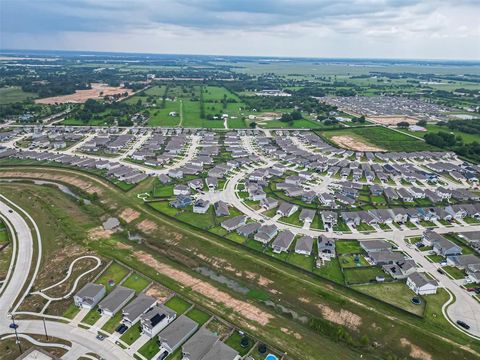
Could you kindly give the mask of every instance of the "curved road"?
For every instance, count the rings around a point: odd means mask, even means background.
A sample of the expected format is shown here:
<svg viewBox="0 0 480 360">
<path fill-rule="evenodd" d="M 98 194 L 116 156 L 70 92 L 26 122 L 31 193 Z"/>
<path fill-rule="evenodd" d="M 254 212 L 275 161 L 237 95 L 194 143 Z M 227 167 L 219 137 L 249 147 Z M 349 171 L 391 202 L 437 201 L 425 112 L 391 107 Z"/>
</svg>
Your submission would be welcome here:
<svg viewBox="0 0 480 360">
<path fill-rule="evenodd" d="M 0 298 L 0 336 L 13 334 L 13 330 L 9 328 L 10 320 L 9 313 L 18 298 L 23 298 L 22 290 L 26 285 L 28 290 L 32 282 L 29 277 L 34 259 L 34 243 L 31 231 L 27 223 L 19 212 L 28 217 L 27 213 L 0 194 L 0 211 L 8 226 L 12 233 L 17 245 L 17 249 L 14 268 L 10 276 L 7 280 Z M 50 336 L 66 340 L 71 342 L 75 355 L 67 353 L 64 359 L 75 359 L 86 353 L 95 353 L 108 360 L 126 360 L 131 358 L 124 350 L 109 341 L 98 341 L 93 333 L 70 324 L 46 320 L 47 331 Z M 43 320 L 17 320 L 19 333 L 44 335 Z M 36 258 L 37 264 L 40 259 Z"/>
</svg>

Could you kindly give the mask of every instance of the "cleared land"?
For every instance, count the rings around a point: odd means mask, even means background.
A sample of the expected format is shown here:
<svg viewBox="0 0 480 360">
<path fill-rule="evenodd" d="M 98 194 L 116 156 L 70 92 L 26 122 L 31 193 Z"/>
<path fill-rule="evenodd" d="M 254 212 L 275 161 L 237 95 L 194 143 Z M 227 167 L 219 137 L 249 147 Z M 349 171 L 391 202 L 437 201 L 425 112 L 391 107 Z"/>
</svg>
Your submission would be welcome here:
<svg viewBox="0 0 480 360">
<path fill-rule="evenodd" d="M 119 87 L 112 87 L 105 84 L 97 83 L 91 83 L 91 89 L 83 90 L 78 90 L 73 94 L 51 97 L 34 100 L 37 104 L 46 104 L 50 105 L 58 103 L 58 104 L 65 103 L 85 103 L 89 99 L 98 99 L 102 98 L 106 96 L 109 96 L 126 93 L 131 94 L 133 90 Z"/>
</svg>

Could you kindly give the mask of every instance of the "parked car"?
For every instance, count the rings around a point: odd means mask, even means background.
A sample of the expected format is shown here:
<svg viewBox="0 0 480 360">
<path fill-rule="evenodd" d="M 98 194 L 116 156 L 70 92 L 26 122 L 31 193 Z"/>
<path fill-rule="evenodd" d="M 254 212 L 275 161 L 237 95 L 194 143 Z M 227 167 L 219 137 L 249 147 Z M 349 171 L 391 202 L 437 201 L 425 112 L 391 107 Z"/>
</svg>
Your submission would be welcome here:
<svg viewBox="0 0 480 360">
<path fill-rule="evenodd" d="M 445 274 L 445 272 L 441 269 L 437 269 L 437 272 L 441 274 Z"/>
<path fill-rule="evenodd" d="M 125 333 L 128 328 L 125 324 L 120 324 L 122 325 L 119 325 L 116 329 L 117 332 L 121 334 Z"/>
<path fill-rule="evenodd" d="M 102 341 L 106 338 L 102 335 L 100 334 L 99 333 L 96 337 L 97 340 Z"/>
<path fill-rule="evenodd" d="M 465 329 L 468 329 L 466 330 L 470 329 L 470 326 L 464 322 L 460 320 L 457 320 L 456 322 L 457 324 Z"/>
<path fill-rule="evenodd" d="M 18 328 L 18 324 L 14 323 L 11 323 L 9 326 L 9 328 L 13 329 L 17 329 Z"/>
<path fill-rule="evenodd" d="M 167 352 L 166 350 L 162 352 L 157 358 L 157 360 L 163 360 L 169 355 L 168 350 Z"/>
<path fill-rule="evenodd" d="M 478 288 L 467 288 L 467 291 L 470 292 L 476 292 Z"/>
</svg>

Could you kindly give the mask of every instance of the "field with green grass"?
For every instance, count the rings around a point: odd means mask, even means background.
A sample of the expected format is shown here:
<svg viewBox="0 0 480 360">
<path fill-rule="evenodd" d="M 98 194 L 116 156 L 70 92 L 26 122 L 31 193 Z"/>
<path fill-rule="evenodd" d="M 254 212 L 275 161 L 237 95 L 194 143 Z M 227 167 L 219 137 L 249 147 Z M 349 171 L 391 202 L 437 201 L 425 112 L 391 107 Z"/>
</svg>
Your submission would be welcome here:
<svg viewBox="0 0 480 360">
<path fill-rule="evenodd" d="M 0 89 L 0 105 L 13 104 L 11 103 L 22 102 L 26 100 L 38 98 L 38 95 L 35 93 L 24 92 L 21 88 L 17 87 L 4 87 Z"/>
<path fill-rule="evenodd" d="M 133 273 L 128 277 L 122 285 L 123 286 L 135 290 L 136 294 L 140 293 L 141 292 L 146 289 L 150 282 L 149 280 L 136 273 Z"/>
<path fill-rule="evenodd" d="M 177 316 L 184 313 L 186 311 L 191 307 L 190 303 L 177 296 L 174 296 L 166 302 L 165 301 L 165 306 L 173 310 L 177 313 Z"/>
<path fill-rule="evenodd" d="M 388 128 L 379 126 L 371 126 L 373 127 L 354 128 L 350 128 L 339 130 L 326 131 L 318 132 L 321 136 L 331 141 L 332 137 L 337 136 L 348 136 L 365 144 L 376 146 L 384 150 L 391 151 L 403 151 L 407 152 L 418 151 L 438 151 L 440 150 L 420 140 Z"/>
<path fill-rule="evenodd" d="M 97 284 L 101 284 L 105 286 L 108 293 L 125 278 L 129 272 L 129 270 L 117 263 L 113 262 L 109 266 L 101 275 L 96 281 Z"/>
</svg>

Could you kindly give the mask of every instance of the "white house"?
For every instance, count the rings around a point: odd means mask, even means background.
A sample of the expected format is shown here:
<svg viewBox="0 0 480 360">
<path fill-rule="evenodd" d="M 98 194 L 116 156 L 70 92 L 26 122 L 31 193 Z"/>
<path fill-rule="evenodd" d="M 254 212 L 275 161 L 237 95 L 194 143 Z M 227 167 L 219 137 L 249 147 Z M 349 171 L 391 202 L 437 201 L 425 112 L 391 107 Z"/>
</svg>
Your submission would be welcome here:
<svg viewBox="0 0 480 360">
<path fill-rule="evenodd" d="M 438 286 L 438 284 L 434 279 L 429 279 L 424 275 L 418 272 L 415 272 L 408 276 L 406 283 L 407 286 L 418 295 L 423 295 L 436 294 Z"/>
</svg>

